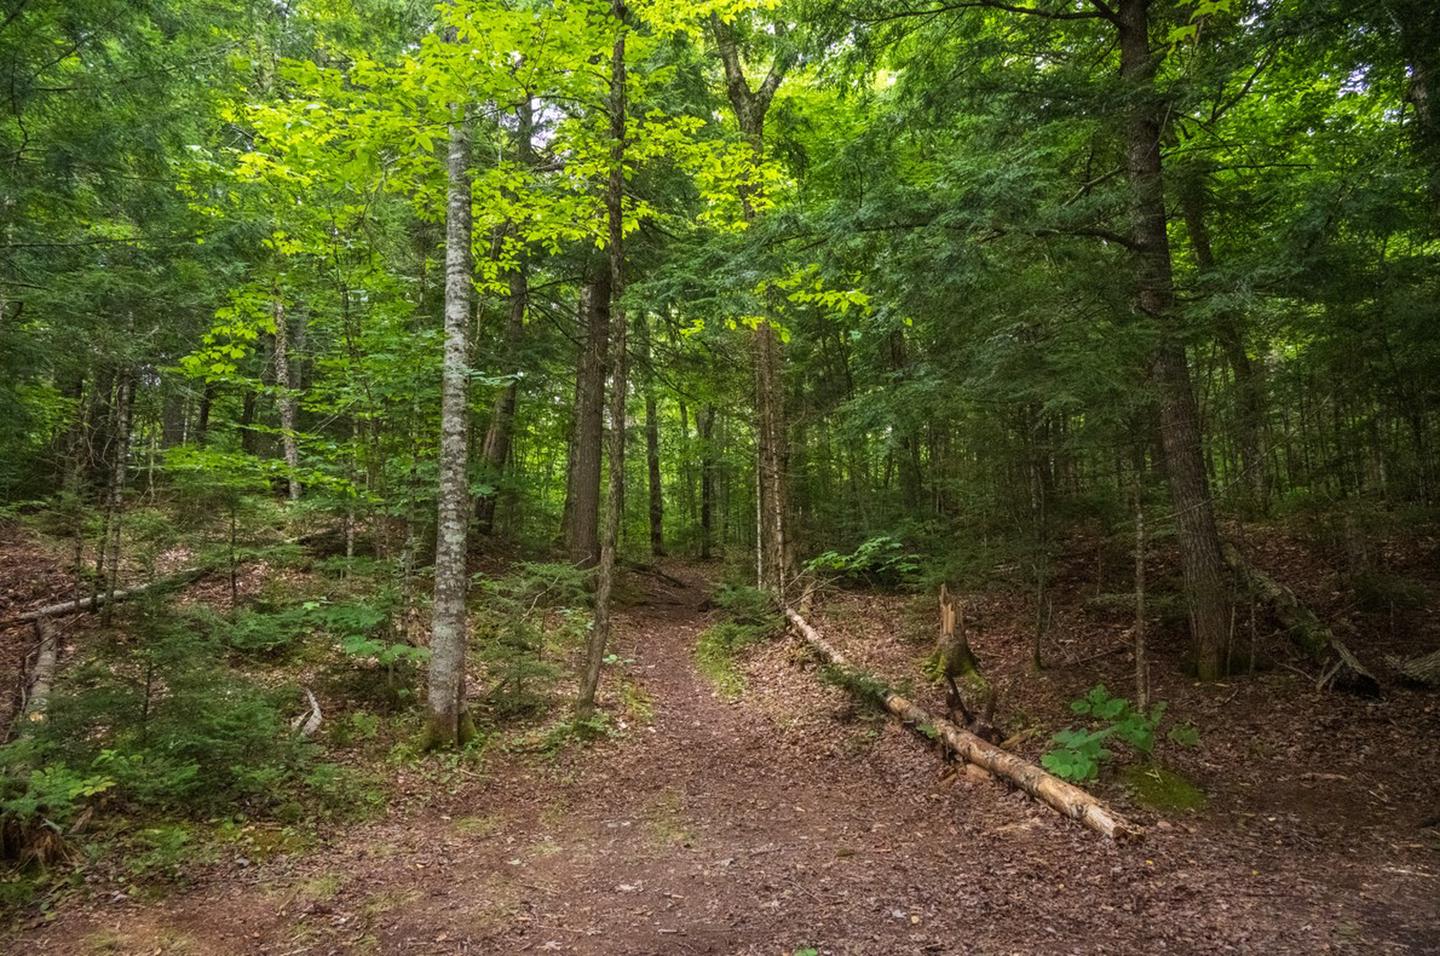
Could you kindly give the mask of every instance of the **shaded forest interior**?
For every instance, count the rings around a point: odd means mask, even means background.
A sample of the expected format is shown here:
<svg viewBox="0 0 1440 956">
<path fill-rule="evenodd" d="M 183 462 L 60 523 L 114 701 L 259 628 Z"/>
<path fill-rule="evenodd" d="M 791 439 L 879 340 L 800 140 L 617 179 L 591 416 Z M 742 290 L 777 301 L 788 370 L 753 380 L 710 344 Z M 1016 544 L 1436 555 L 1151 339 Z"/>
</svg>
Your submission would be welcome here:
<svg viewBox="0 0 1440 956">
<path fill-rule="evenodd" d="M 810 0 L 230 0 L 6 0 L 0 22 L 0 519 L 0 904 L 19 942 L 84 953 L 120 912 L 119 952 L 158 940 L 217 899 L 220 930 L 185 945 L 228 953 L 230 932 L 325 949 L 401 951 L 436 934 L 505 952 L 540 939 L 515 913 L 551 909 L 590 929 L 551 948 L 588 952 L 663 952 L 680 932 L 716 952 L 964 951 L 937 910 L 947 866 L 984 878 L 915 837 L 921 812 L 879 805 L 883 775 L 975 845 L 997 839 L 1051 882 L 1105 863 L 1090 890 L 1127 914 L 1115 927 L 1061 897 L 1039 904 L 1063 935 L 996 937 L 971 948 L 1149 950 L 1151 931 L 1178 947 L 1440 946 L 1440 914 L 1424 901 L 1440 877 L 1440 623 L 1440 9 L 1422 0 L 974 0 L 958 3 Z M 445 832 L 476 867 L 512 866 L 499 842 L 591 847 L 652 910 L 570 909 L 557 889 L 595 874 L 516 851 L 537 898 L 495 876 L 505 917 L 370 906 L 381 895 L 432 894 L 440 881 L 367 885 L 361 846 L 373 838 L 424 870 L 430 857 L 395 834 L 400 820 Z M 763 817 L 806 786 L 831 787 L 837 828 L 895 810 L 906 855 L 936 883 L 873 874 L 753 915 L 784 869 L 820 865 Z M 649 896 L 675 858 L 727 841 L 769 880 L 716 876 L 721 907 L 664 923 L 683 895 Z M 606 805 L 672 829 L 634 847 L 607 835 Z M 252 865 L 295 890 L 277 910 L 238 884 L 203 897 Z M 557 837 L 549 811 L 506 785 L 562 800 L 575 822 Z M 1289 899 L 1293 918 L 1250 926 L 1267 893 Z M 320 903 L 355 916 L 300 938 Z M 870 898 L 915 897 L 860 912 L 846 894 L 871 878 Z M 454 830 L 475 799 L 493 803 L 492 823 Z M 1032 897 L 1006 870 L 985 899 Z M 1148 905 L 1188 914 L 1158 930 L 1139 919 Z M 346 862 L 321 873 L 317 847 Z"/>
</svg>

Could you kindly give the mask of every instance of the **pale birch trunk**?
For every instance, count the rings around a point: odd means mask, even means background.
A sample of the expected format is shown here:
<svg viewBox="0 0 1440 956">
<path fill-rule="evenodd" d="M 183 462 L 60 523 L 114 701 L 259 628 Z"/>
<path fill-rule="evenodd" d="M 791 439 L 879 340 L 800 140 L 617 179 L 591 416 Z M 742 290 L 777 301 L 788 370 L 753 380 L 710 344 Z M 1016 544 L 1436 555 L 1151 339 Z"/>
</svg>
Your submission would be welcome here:
<svg viewBox="0 0 1440 956">
<path fill-rule="evenodd" d="M 471 267 L 471 195 L 468 134 L 461 108 L 455 107 L 449 132 L 445 300 L 445 337 L 442 382 L 437 532 L 428 691 L 428 747 L 462 746 L 475 732 L 465 699 L 468 504 L 467 461 L 468 448 L 467 363 L 472 280 Z"/>
<path fill-rule="evenodd" d="M 127 478 L 131 414 L 134 380 L 133 374 L 127 371 L 120 376 L 115 399 L 115 451 L 106 504 L 106 530 L 103 553 L 105 562 L 104 577 L 107 601 L 102 620 L 108 625 L 112 616 L 113 601 L 117 588 L 124 492 Z"/>
<path fill-rule="evenodd" d="M 287 471 L 287 491 L 289 500 L 298 501 L 301 496 L 301 486 L 298 476 L 298 448 L 296 436 L 296 405 L 289 359 L 289 333 L 287 311 L 277 292 L 273 307 L 275 329 L 274 338 L 274 367 L 280 420 L 283 455 Z"/>
</svg>

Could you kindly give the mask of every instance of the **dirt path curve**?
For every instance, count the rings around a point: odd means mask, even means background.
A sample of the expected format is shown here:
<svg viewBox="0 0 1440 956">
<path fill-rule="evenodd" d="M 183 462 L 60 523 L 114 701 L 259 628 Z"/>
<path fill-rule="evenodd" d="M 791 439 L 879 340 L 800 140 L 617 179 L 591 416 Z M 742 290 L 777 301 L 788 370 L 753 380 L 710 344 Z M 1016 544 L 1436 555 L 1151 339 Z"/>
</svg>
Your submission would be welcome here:
<svg viewBox="0 0 1440 956">
<path fill-rule="evenodd" d="M 210 881 L 162 901 L 101 903 L 68 913 L 18 944 L 27 953 L 388 953 L 783 954 L 810 947 L 826 953 L 1206 952 L 1254 946 L 1270 952 L 1316 952 L 1331 943 L 1334 915 L 1302 879 L 1247 870 L 1201 876 L 1182 847 L 1115 848 L 995 784 L 943 781 L 934 756 L 894 725 L 855 716 L 838 692 L 824 691 L 783 645 L 765 651 L 769 667 L 737 703 L 719 698 L 694 668 L 694 641 L 706 623 L 699 586 L 661 589 L 622 616 L 616 650 L 653 706 L 653 720 L 610 742 L 553 762 L 503 762 L 438 806 L 348 830 L 324 850 L 295 861 L 252 867 L 248 878 Z M 1285 919 L 1258 918 L 1282 906 Z"/>
</svg>

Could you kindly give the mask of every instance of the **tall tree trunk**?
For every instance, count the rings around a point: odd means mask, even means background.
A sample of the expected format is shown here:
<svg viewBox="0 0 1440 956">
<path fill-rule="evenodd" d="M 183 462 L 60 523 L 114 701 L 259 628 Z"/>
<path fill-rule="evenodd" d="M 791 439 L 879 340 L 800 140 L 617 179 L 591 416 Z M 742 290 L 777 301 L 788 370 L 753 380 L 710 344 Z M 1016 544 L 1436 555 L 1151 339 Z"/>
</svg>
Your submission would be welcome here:
<svg viewBox="0 0 1440 956">
<path fill-rule="evenodd" d="M 510 274 L 510 311 L 504 338 L 504 354 L 511 358 L 510 380 L 497 395 L 482 447 L 482 458 L 489 478 L 494 482 L 499 483 L 510 455 L 514 419 L 518 401 L 518 375 L 521 369 L 514 359 L 523 335 L 525 316 L 528 305 L 528 280 L 523 264 Z M 493 488 L 476 499 L 477 529 L 487 535 L 493 533 L 498 491 Z"/>
<path fill-rule="evenodd" d="M 283 455 L 287 471 L 287 492 L 289 500 L 298 501 L 301 496 L 301 485 L 298 475 L 298 448 L 296 436 L 296 402 L 289 358 L 290 339 L 287 310 L 276 289 L 273 304 L 273 313 L 275 326 L 274 341 L 274 359 L 275 385 L 277 390 Z"/>
<path fill-rule="evenodd" d="M 580 312 L 586 331 L 586 343 L 579 362 L 575 408 L 574 434 L 571 451 L 569 501 L 566 528 L 566 548 L 572 562 L 583 567 L 593 567 L 599 560 L 599 513 L 602 458 L 606 355 L 611 325 L 612 279 L 607 275 L 589 280 L 582 290 Z"/>
<path fill-rule="evenodd" d="M 686 522 L 688 528 L 693 529 L 698 521 L 698 516 L 695 491 L 695 473 L 693 461 L 695 447 L 690 429 L 688 404 L 681 398 L 677 403 L 682 443 L 681 447 L 680 464 Z"/>
<path fill-rule="evenodd" d="M 606 200 L 607 211 L 611 325 L 613 333 L 611 348 L 612 374 L 608 452 L 610 471 L 610 482 L 597 578 L 595 619 L 588 641 L 586 663 L 576 707 L 577 717 L 583 720 L 592 715 L 600 674 L 611 628 L 611 602 L 624 497 L 624 458 L 627 394 L 627 325 L 623 302 L 625 274 L 623 216 L 627 95 L 625 57 L 626 43 L 625 0 L 612 0 L 611 10 L 617 32 L 612 51 L 610 88 L 610 169 Z"/>
<path fill-rule="evenodd" d="M 134 373 L 127 370 L 119 375 L 116 390 L 114 412 L 115 433 L 114 454 L 107 495 L 105 523 L 105 539 L 102 551 L 104 562 L 103 577 L 107 602 L 102 616 L 104 623 L 109 624 L 113 613 L 113 599 L 117 586 L 124 494 L 127 477 L 133 401 Z"/>
<path fill-rule="evenodd" d="M 1264 365 L 1250 358 L 1246 345 L 1246 337 L 1242 316 L 1225 309 L 1215 319 L 1217 338 L 1234 375 L 1237 395 L 1237 412 L 1241 463 L 1251 508 L 1258 514 L 1267 513 L 1270 495 L 1267 462 L 1265 427 L 1267 401 Z M 1204 183 L 1191 179 L 1184 183 L 1181 193 L 1181 203 L 1194 256 L 1202 276 L 1212 275 L 1217 269 L 1204 212 Z"/>
<path fill-rule="evenodd" d="M 482 460 L 491 479 L 498 483 L 504 471 L 511 449 L 514 419 L 518 401 L 519 375 L 522 370 L 518 356 L 523 335 L 529 296 L 527 267 L 523 254 L 509 275 L 510 310 L 503 340 L 503 353 L 510 364 L 506 371 L 512 377 L 496 397 L 482 448 Z M 517 109 L 516 153 L 522 165 L 530 167 L 534 162 L 533 142 L 534 112 L 532 102 L 527 98 Z M 498 492 L 493 490 L 476 498 L 477 530 L 486 535 L 493 533 Z"/>
<path fill-rule="evenodd" d="M 787 454 L 781 348 L 778 333 L 770 320 L 757 324 L 751 343 L 755 377 L 757 475 L 756 479 L 757 585 L 778 594 L 783 592 L 789 574 L 791 545 L 787 538 L 787 499 L 786 490 Z M 764 122 L 774 95 L 795 57 L 788 51 L 776 57 L 759 87 L 752 89 L 745 75 L 736 32 L 716 14 L 711 15 L 711 28 L 724 69 L 727 95 L 739 127 L 751 145 L 757 164 L 764 161 Z M 747 222 L 757 218 L 758 187 L 742 187 L 740 199 Z"/>
<path fill-rule="evenodd" d="M 918 430 L 907 421 L 900 430 L 900 443 L 896 453 L 900 483 L 902 504 L 906 515 L 915 515 L 920 509 L 923 493 L 923 480 L 921 471 L 920 438 Z M 903 329 L 897 328 L 890 333 L 890 360 L 891 370 L 897 385 L 903 382 L 909 372 L 909 363 Z"/>
<path fill-rule="evenodd" d="M 1398 31 L 1400 51 L 1408 69 L 1404 98 L 1414 110 L 1415 118 L 1412 129 L 1415 152 L 1429 168 L 1432 199 L 1436 212 L 1440 212 L 1440 9 L 1430 0 L 1387 0 L 1379 5 Z"/>
<path fill-rule="evenodd" d="M 637 325 L 641 338 L 641 352 L 645 373 L 645 425 L 649 531 L 652 556 L 660 557 L 665 554 L 663 529 L 664 509 L 661 464 L 660 458 L 658 409 L 655 388 L 651 337 L 648 318 L 642 315 Z"/>
<path fill-rule="evenodd" d="M 1206 681 L 1222 676 L 1230 615 L 1230 600 L 1203 452 L 1195 397 L 1175 311 L 1172 262 L 1167 233 L 1161 157 L 1161 105 L 1153 84 L 1157 63 L 1149 42 L 1148 0 L 1120 0 L 1115 8 L 1123 76 L 1132 101 L 1126 126 L 1127 171 L 1133 199 L 1132 235 L 1139 310 L 1157 325 L 1160 338 L 1153 357 L 1152 371 L 1158 391 L 1167 474 L 1177 521 L 1197 676 Z"/>
<path fill-rule="evenodd" d="M 715 459 L 713 442 L 714 438 L 715 406 L 707 404 L 701 408 L 697 424 L 700 442 L 700 484 L 700 559 L 707 560 L 711 559 L 714 536 L 714 518 L 716 491 Z"/>
<path fill-rule="evenodd" d="M 443 357 L 437 531 L 429 673 L 427 747 L 462 746 L 475 732 L 465 699 L 468 502 L 467 461 L 468 448 L 467 364 L 472 282 L 471 249 L 471 194 L 468 133 L 462 107 L 452 107 L 447 164 L 447 203 L 444 359 Z"/>
</svg>

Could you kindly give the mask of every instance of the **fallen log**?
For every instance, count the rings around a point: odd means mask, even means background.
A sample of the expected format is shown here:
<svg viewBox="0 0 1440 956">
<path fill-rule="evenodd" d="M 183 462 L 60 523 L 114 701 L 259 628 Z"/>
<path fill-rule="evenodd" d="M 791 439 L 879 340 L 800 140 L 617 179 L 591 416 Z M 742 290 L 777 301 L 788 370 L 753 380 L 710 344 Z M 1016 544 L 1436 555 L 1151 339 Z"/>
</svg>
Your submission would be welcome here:
<svg viewBox="0 0 1440 956">
<path fill-rule="evenodd" d="M 26 688 L 22 713 L 25 721 L 37 723 L 45 719 L 45 713 L 58 661 L 58 635 L 55 627 L 46 619 L 34 621 L 37 638 L 35 662 Z"/>
<path fill-rule="evenodd" d="M 948 720 L 936 717 L 887 687 L 875 684 L 831 645 L 796 610 L 785 608 L 787 618 L 808 645 L 843 676 L 872 689 L 887 711 L 905 723 L 932 731 L 961 759 L 1011 783 L 1056 811 L 1111 839 L 1140 836 L 1143 830 L 1112 811 L 1089 793 L 1062 780 L 1030 762 L 999 748 Z"/>
<path fill-rule="evenodd" d="M 1347 687 L 1363 694 L 1379 695 L 1380 683 L 1329 627 L 1287 587 L 1270 577 L 1252 564 L 1232 544 L 1225 542 L 1223 549 L 1225 560 L 1251 591 L 1272 607 L 1281 623 L 1285 625 L 1292 640 L 1318 664 L 1325 666 L 1332 651 L 1337 658 L 1333 666 L 1325 667 L 1316 685 L 1322 688 L 1328 684 Z"/>
<path fill-rule="evenodd" d="M 91 596 L 37 608 L 0 622 L 0 628 L 34 622 L 75 613 L 93 611 L 108 603 L 121 601 L 154 591 L 161 591 L 191 583 L 214 571 L 211 567 L 189 569 L 145 584 L 126 589 L 104 592 Z"/>
<path fill-rule="evenodd" d="M 1386 658 L 1386 663 L 1399 673 L 1404 679 L 1413 683 L 1431 686 L 1440 686 L 1440 649 L 1428 654 L 1407 659 L 1392 655 Z"/>
</svg>

